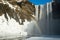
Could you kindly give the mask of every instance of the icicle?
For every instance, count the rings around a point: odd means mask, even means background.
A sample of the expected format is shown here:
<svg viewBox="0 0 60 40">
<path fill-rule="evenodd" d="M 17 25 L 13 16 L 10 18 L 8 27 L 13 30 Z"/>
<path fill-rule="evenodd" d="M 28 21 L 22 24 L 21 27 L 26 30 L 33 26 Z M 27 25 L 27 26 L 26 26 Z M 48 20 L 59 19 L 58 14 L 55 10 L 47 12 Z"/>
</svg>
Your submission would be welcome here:
<svg viewBox="0 0 60 40">
<path fill-rule="evenodd" d="M 41 5 L 40 6 L 40 19 L 42 19 L 43 15 L 42 17 L 43 11 L 43 7 L 45 6 Z"/>
<path fill-rule="evenodd" d="M 50 8 L 51 18 L 51 22 L 52 20 L 52 2 L 50 2 Z"/>
<path fill-rule="evenodd" d="M 35 7 L 36 19 L 38 22 L 38 9 L 39 5 L 35 5 Z"/>
</svg>

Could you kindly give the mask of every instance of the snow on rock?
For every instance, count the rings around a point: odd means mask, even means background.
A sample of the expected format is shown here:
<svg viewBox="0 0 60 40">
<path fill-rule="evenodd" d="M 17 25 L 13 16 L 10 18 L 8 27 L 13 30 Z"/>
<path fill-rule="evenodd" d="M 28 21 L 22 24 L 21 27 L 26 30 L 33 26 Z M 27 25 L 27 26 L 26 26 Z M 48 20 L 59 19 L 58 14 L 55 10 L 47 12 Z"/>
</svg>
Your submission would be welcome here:
<svg viewBox="0 0 60 40">
<path fill-rule="evenodd" d="M 24 25 L 18 25 L 20 24 L 13 19 L 14 18 L 8 19 L 8 20 L 7 22 L 4 16 L 5 15 L 3 15 L 1 16 L 0 17 L 0 36 L 9 36 L 13 35 L 11 36 L 16 35 L 21 35 L 26 36 L 27 34 L 28 33 L 23 30 L 25 30 L 28 23 L 26 22 L 25 21 Z"/>
</svg>

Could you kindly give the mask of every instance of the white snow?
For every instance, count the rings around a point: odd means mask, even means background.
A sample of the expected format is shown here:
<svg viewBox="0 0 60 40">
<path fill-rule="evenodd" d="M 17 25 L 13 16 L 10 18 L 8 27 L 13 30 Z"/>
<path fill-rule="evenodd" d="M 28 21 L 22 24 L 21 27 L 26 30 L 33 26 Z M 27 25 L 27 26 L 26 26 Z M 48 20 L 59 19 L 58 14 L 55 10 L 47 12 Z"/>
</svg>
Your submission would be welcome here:
<svg viewBox="0 0 60 40">
<path fill-rule="evenodd" d="M 9 20 L 8 18 L 8 22 L 5 18 L 4 15 L 0 16 L 0 36 L 10 36 L 17 35 L 15 36 L 20 35 L 26 36 L 27 35 L 27 31 L 26 33 L 25 30 L 27 27 L 26 27 L 28 23 L 27 21 L 23 24 L 25 25 L 18 25 L 20 24 L 13 19 L 13 17 L 11 20 L 8 16 Z"/>
</svg>

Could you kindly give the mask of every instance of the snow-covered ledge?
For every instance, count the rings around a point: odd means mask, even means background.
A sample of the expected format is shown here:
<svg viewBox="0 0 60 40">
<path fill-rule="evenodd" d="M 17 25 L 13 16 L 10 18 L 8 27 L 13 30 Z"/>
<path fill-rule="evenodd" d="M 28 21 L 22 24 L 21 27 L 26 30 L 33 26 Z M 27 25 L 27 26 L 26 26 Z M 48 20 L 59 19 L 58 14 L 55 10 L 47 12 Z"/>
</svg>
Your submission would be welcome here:
<svg viewBox="0 0 60 40">
<path fill-rule="evenodd" d="M 17 23 L 13 18 L 10 19 L 8 15 L 8 22 L 5 18 L 3 14 L 1 17 L 0 15 L 0 39 L 3 39 L 8 38 L 6 39 L 11 38 L 15 38 L 19 37 L 17 38 L 22 37 L 26 37 L 27 36 L 27 32 L 25 30 L 28 23 L 27 22 L 23 24 L 25 25 L 19 25 L 18 21 Z"/>
</svg>

